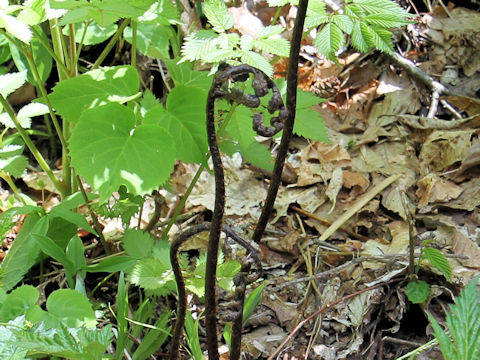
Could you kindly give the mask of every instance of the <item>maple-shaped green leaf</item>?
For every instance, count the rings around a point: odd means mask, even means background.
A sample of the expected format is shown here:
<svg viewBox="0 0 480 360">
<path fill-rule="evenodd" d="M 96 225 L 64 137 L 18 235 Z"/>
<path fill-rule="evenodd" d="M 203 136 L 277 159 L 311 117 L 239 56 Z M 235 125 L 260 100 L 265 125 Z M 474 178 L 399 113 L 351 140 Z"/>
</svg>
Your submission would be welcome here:
<svg viewBox="0 0 480 360">
<path fill-rule="evenodd" d="M 155 258 L 148 257 L 140 260 L 138 262 L 132 270 L 128 278 L 130 282 L 147 290 L 154 290 L 158 293 L 164 295 L 169 293 L 171 288 L 174 286 L 174 281 L 173 270 Z"/>
<path fill-rule="evenodd" d="M 145 115 L 144 124 L 158 124 L 167 130 L 175 141 L 175 147 L 170 148 L 170 152 L 179 159 L 186 162 L 195 162 L 199 163 L 205 161 L 205 155 L 207 151 L 206 126 L 206 112 L 205 108 L 207 92 L 197 87 L 178 85 L 171 92 L 168 96 L 166 104 L 166 108 L 159 106 L 148 111 Z"/>
<path fill-rule="evenodd" d="M 70 141 L 72 164 L 80 175 L 84 177 L 91 186 L 100 193 L 100 202 L 105 200 L 122 185 L 126 186 L 129 192 L 136 195 L 143 195 L 157 188 L 167 180 L 173 168 L 174 160 L 173 142 L 172 138 L 164 128 L 155 124 L 143 124 L 135 127 L 135 115 L 131 109 L 116 103 L 112 103 L 98 107 L 85 111 L 73 131 Z"/>
<path fill-rule="evenodd" d="M 146 257 L 150 255 L 154 244 L 154 241 L 150 234 L 147 232 L 135 229 L 129 229 L 125 231 L 124 236 L 122 240 L 124 248 L 126 253 L 131 256 L 140 259 Z"/>
<path fill-rule="evenodd" d="M 123 103 L 136 97 L 138 93 L 139 83 L 138 72 L 134 67 L 128 66 L 118 66 L 114 67 L 105 67 L 87 72 L 77 77 L 62 81 L 57 84 L 49 96 L 50 101 L 58 113 L 68 121 L 77 122 L 85 109 L 106 104 L 110 102 L 114 102 Z"/>
<path fill-rule="evenodd" d="M 21 155 L 17 155 L 15 156 L 9 157 L 5 159 L 0 159 L 0 169 L 5 172 L 11 175 L 16 177 L 20 177 L 24 172 L 28 164 L 28 160 L 25 156 Z"/>
</svg>

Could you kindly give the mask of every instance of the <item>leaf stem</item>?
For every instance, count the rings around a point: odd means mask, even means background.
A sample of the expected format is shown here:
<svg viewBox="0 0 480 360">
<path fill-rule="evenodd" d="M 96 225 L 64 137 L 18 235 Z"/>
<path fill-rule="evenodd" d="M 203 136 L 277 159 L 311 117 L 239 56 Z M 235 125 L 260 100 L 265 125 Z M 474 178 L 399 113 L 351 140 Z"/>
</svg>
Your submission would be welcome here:
<svg viewBox="0 0 480 360">
<path fill-rule="evenodd" d="M 132 33 L 131 56 L 131 65 L 136 68 L 137 60 L 137 45 L 136 47 L 137 39 L 137 22 L 133 20 L 131 22 Z"/>
<path fill-rule="evenodd" d="M 117 31 L 110 40 L 101 53 L 95 62 L 92 66 L 91 69 L 95 69 L 99 67 L 111 50 L 115 44 L 122 34 L 124 29 L 129 25 L 131 19 L 127 19 L 122 22 L 121 26 L 117 29 Z"/>
<path fill-rule="evenodd" d="M 0 93 L 0 102 L 14 123 L 18 132 L 34 157 L 42 169 L 47 175 L 52 182 L 56 189 L 60 194 L 63 198 L 66 194 L 66 190 L 64 186 L 57 178 L 53 173 L 50 167 L 41 154 L 30 138 L 28 134 L 25 130 L 21 125 L 16 116 L 12 108 L 5 98 Z"/>
</svg>

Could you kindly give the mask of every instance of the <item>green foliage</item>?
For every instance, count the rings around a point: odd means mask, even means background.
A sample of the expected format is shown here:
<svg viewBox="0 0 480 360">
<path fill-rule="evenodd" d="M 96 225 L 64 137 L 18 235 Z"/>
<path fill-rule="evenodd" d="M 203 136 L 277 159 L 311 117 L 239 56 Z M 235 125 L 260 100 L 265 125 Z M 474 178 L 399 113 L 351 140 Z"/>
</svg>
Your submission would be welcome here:
<svg viewBox="0 0 480 360">
<path fill-rule="evenodd" d="M 430 285 L 426 282 L 422 280 L 416 281 L 409 282 L 406 289 L 406 293 L 407 297 L 412 303 L 417 304 L 425 302 L 430 294 Z"/>
<path fill-rule="evenodd" d="M 200 316 L 195 321 L 190 312 L 186 313 L 185 325 L 186 337 L 189 345 L 190 351 L 192 355 L 195 360 L 203 360 L 204 358 L 200 343 L 198 331 L 199 327 Z"/>
<path fill-rule="evenodd" d="M 204 4 L 204 11 L 212 30 L 202 30 L 189 34 L 186 38 L 181 50 L 182 57 L 182 61 L 193 61 L 200 60 L 205 63 L 212 63 L 217 64 L 222 61 L 231 60 L 234 62 L 241 62 L 258 68 L 265 72 L 268 76 L 273 76 L 273 67 L 266 58 L 253 50 L 264 51 L 271 54 L 285 57 L 289 57 L 289 44 L 287 40 L 281 37 L 275 37 L 283 32 L 284 28 L 278 25 L 268 26 L 261 30 L 254 38 L 249 35 L 244 35 L 240 36 L 235 33 L 227 33 L 234 25 L 233 17 L 229 13 L 223 0 L 206 0 Z"/>
<path fill-rule="evenodd" d="M 445 360 L 452 360 L 475 359 L 480 358 L 480 323 L 478 320 L 480 317 L 480 299 L 477 286 L 479 278 L 478 275 L 470 282 L 456 299 L 456 304 L 450 306 L 450 310 L 446 315 L 446 324 L 448 331 L 443 330 L 433 316 L 427 312 L 427 315 L 434 330 L 434 334 L 439 343 L 442 354 Z"/>
<path fill-rule="evenodd" d="M 353 0 L 347 1 L 343 8 L 332 13 L 327 13 L 323 0 L 312 0 L 309 4 L 305 25 L 308 29 L 322 26 L 315 39 L 314 44 L 320 53 L 332 60 L 336 61 L 335 53 L 346 43 L 346 35 L 350 36 L 351 44 L 361 52 L 366 52 L 373 48 L 388 53 L 392 53 L 393 49 L 390 29 L 408 24 L 409 14 L 393 1 L 389 0 Z"/>
<path fill-rule="evenodd" d="M 421 259 L 425 259 L 429 261 L 433 267 L 440 271 L 448 281 L 452 281 L 452 271 L 447 259 L 445 255 L 439 250 L 435 248 L 431 247 L 425 247 L 423 251 Z"/>
</svg>

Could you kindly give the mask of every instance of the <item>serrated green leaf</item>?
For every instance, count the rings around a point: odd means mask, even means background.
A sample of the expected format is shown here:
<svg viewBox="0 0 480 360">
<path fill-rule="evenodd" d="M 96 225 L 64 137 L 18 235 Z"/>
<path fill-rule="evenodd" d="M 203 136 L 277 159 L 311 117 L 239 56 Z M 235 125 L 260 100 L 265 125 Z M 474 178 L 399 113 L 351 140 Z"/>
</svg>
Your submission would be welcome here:
<svg viewBox="0 0 480 360">
<path fill-rule="evenodd" d="M 115 67 L 108 67 L 92 70 L 77 77 L 62 81 L 57 84 L 49 96 L 51 102 L 58 113 L 68 121 L 77 122 L 81 116 L 84 110 L 94 107 L 104 105 L 110 102 L 124 103 L 136 97 L 138 93 L 139 83 L 138 72 L 134 67 L 128 66 L 117 66 Z"/>
<path fill-rule="evenodd" d="M 393 47 L 391 39 L 392 33 L 385 29 L 375 26 L 369 26 L 365 23 L 362 22 L 360 25 L 362 34 L 364 38 L 366 43 L 370 46 L 375 48 L 383 52 L 389 53 L 393 53 Z"/>
<path fill-rule="evenodd" d="M 20 177 L 24 172 L 28 164 L 28 160 L 25 156 L 21 155 L 17 155 L 4 159 L 0 159 L 0 169 L 5 172 L 15 177 Z"/>
<path fill-rule="evenodd" d="M 152 124 L 143 124 L 135 127 L 135 116 L 132 110 L 116 103 L 111 103 L 104 106 L 94 108 L 85 111 L 73 131 L 70 140 L 70 145 L 72 164 L 78 173 L 85 178 L 93 188 L 99 192 L 101 202 L 105 201 L 108 197 L 122 185 L 126 186 L 129 192 L 136 195 L 143 195 L 152 191 L 165 182 L 173 169 L 174 155 L 172 151 L 174 144 L 171 136 L 161 126 Z"/>
<path fill-rule="evenodd" d="M 267 26 L 260 29 L 256 34 L 257 38 L 268 38 L 272 36 L 278 35 L 284 32 L 285 28 L 283 26 L 279 25 L 274 25 L 270 26 Z"/>
<path fill-rule="evenodd" d="M 325 2 L 320 0 L 314 1 L 309 1 L 306 16 L 304 28 L 308 29 L 316 27 L 324 23 L 328 22 L 329 17 L 325 10 L 325 6 L 326 6 Z"/>
<path fill-rule="evenodd" d="M 354 25 L 352 30 L 351 39 L 351 43 L 355 48 L 361 52 L 367 52 L 370 48 L 370 46 L 365 39 L 363 35 L 360 22 L 354 22 Z"/>
<path fill-rule="evenodd" d="M 342 14 L 336 14 L 332 16 L 332 20 L 344 33 L 351 34 L 353 27 L 353 22 L 350 17 Z"/>
<path fill-rule="evenodd" d="M 253 43 L 254 39 L 252 36 L 245 34 L 246 35 L 242 35 L 240 41 L 240 48 L 245 51 L 249 51 L 253 49 Z"/>
<path fill-rule="evenodd" d="M 46 307 L 49 313 L 56 318 L 63 324 L 68 327 L 76 328 L 81 327 L 94 328 L 97 324 L 94 312 L 91 305 L 86 297 L 75 290 L 67 289 L 60 289 L 51 293 L 46 302 Z"/>
<path fill-rule="evenodd" d="M 122 238 L 123 245 L 127 254 L 138 259 L 140 259 L 151 255 L 152 250 L 154 243 L 154 241 L 150 234 L 143 231 L 131 228 L 126 230 L 123 239 Z"/>
<path fill-rule="evenodd" d="M 445 255 L 439 250 L 435 248 L 430 247 L 426 247 L 423 251 L 423 257 L 428 260 L 429 260 L 433 267 L 439 270 L 445 277 L 449 281 L 451 281 L 452 271 L 449 263 Z"/>
<path fill-rule="evenodd" d="M 430 293 L 430 287 L 428 283 L 422 280 L 414 282 L 409 282 L 406 289 L 406 293 L 407 297 L 412 303 L 417 304 L 422 303 L 426 301 Z"/>
<path fill-rule="evenodd" d="M 314 41 L 314 44 L 319 52 L 324 55 L 330 58 L 334 57 L 334 53 L 344 44 L 344 35 L 342 31 L 338 26 L 333 23 L 327 23 L 323 28 L 317 35 Z"/>
<path fill-rule="evenodd" d="M 213 30 L 219 33 L 226 31 L 233 27 L 234 23 L 234 19 L 228 12 L 227 6 L 225 4 L 224 0 L 205 0 L 203 8 L 205 15 L 212 26 Z"/>
<path fill-rule="evenodd" d="M 46 0 L 28 0 L 23 3 L 23 8 L 18 15 L 17 19 L 21 21 L 25 24 L 30 26 L 39 24 L 46 20 Z"/>
<path fill-rule="evenodd" d="M 20 155 L 22 154 L 23 150 L 24 147 L 22 145 L 12 144 L 10 145 L 6 145 L 1 148 L 0 149 L 0 158 L 7 158 L 11 156 Z"/>
<path fill-rule="evenodd" d="M 218 34 L 211 30 L 202 30 L 189 34 L 185 39 L 181 49 L 182 61 L 193 61 L 200 60 L 210 52 L 216 49 L 218 44 L 216 40 L 218 38 Z"/>
<path fill-rule="evenodd" d="M 241 266 L 238 261 L 230 260 L 218 265 L 217 272 L 217 282 L 219 286 L 226 290 L 232 290 L 234 285 L 233 281 L 233 277 L 240 271 Z"/>
<path fill-rule="evenodd" d="M 399 16 L 395 14 L 385 13 L 387 14 L 382 13 L 378 14 L 371 14 L 364 17 L 362 20 L 370 24 L 380 26 L 384 28 L 389 28 L 400 27 L 408 24 L 409 22 L 405 20 L 404 16 Z"/>
<path fill-rule="evenodd" d="M 136 45 L 138 50 L 144 55 L 152 58 L 169 59 L 170 42 L 169 41 L 173 35 L 171 26 L 153 24 L 137 23 L 137 41 Z M 132 43 L 132 27 L 127 27 L 124 31 L 124 38 L 130 43 Z"/>
<path fill-rule="evenodd" d="M 26 317 L 22 316 L 8 322 L 8 324 L 0 326 L 0 353 L 5 359 L 14 360 L 24 360 L 27 356 L 27 349 L 23 349 L 18 346 L 16 337 L 12 330 L 12 329 L 17 328 L 22 328 L 25 322 L 25 318 Z"/>
<path fill-rule="evenodd" d="M 5 98 L 12 93 L 18 89 L 26 82 L 27 76 L 27 72 L 28 71 L 24 70 L 19 72 L 0 75 L 0 94 Z"/>
<path fill-rule="evenodd" d="M 269 63 L 267 59 L 261 55 L 252 51 L 240 51 L 241 57 L 241 62 L 257 68 L 263 71 L 267 76 L 272 77 L 273 75 L 273 66 Z"/>
<path fill-rule="evenodd" d="M 393 1 L 389 0 L 354 0 L 353 3 L 360 8 L 365 11 L 366 15 L 378 13 L 386 13 L 397 14 L 400 16 L 405 16 L 407 12 L 398 5 L 398 4 Z"/>
<path fill-rule="evenodd" d="M 167 283 L 172 284 L 174 278 L 172 270 L 163 263 L 156 259 L 152 258 L 143 258 L 135 266 L 129 276 L 129 281 L 136 285 L 148 290 L 160 290 L 165 289 L 166 293 L 168 293 Z"/>
<path fill-rule="evenodd" d="M 285 57 L 289 57 L 290 48 L 290 44 L 286 39 L 282 38 L 268 38 L 266 39 L 262 38 L 258 38 L 254 40 L 253 45 L 257 49 L 268 52 L 268 53 Z"/>
<path fill-rule="evenodd" d="M 216 49 L 211 51 L 208 55 L 205 55 L 202 59 L 203 62 L 210 63 L 218 63 L 222 61 L 231 59 L 236 57 L 237 53 L 237 51 L 230 49 Z"/>
<path fill-rule="evenodd" d="M 170 153 L 185 162 L 195 162 L 199 163 L 204 161 L 207 148 L 205 122 L 205 106 L 207 93 L 199 88 L 180 85 L 174 88 L 167 98 L 166 109 L 162 107 L 157 107 L 147 112 L 145 116 L 145 124 L 159 124 L 166 129 L 175 140 L 175 147 L 170 148 Z"/>
</svg>

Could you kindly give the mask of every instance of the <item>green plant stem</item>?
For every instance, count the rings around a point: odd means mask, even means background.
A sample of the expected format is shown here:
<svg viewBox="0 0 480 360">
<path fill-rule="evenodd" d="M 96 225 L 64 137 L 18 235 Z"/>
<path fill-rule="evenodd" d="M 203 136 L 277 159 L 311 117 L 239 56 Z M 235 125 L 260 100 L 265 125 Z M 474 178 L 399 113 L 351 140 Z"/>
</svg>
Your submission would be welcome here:
<svg viewBox="0 0 480 360">
<path fill-rule="evenodd" d="M 8 185 L 14 193 L 14 194 L 17 198 L 19 200 L 24 204 L 22 205 L 26 205 L 26 203 L 22 196 L 20 191 L 16 186 L 13 180 L 9 174 L 2 171 L 0 171 L 0 178 L 2 178 Z"/>
<path fill-rule="evenodd" d="M 171 218 L 166 228 L 162 233 L 162 238 L 167 238 L 169 232 L 171 228 L 175 223 L 178 217 L 183 209 L 188 198 L 202 173 L 206 167 L 203 162 L 195 174 L 186 191 L 176 208 L 174 213 Z M 238 104 L 234 103 L 231 107 L 218 131 L 218 136 L 221 137 L 224 133 L 227 126 L 233 115 Z"/>
<path fill-rule="evenodd" d="M 282 11 L 284 7 L 282 6 L 283 7 L 278 7 L 275 14 L 274 15 L 273 19 L 272 17 L 271 25 L 275 25 L 276 24 L 281 12 Z"/>
<path fill-rule="evenodd" d="M 131 56 L 131 65 L 136 68 L 137 62 L 137 48 L 136 44 L 137 40 L 137 22 L 133 20 L 131 22 L 132 33 Z"/>
<path fill-rule="evenodd" d="M 66 75 L 68 72 L 68 70 L 61 60 L 51 47 L 48 41 L 45 40 L 41 35 L 41 34 L 36 26 L 31 27 L 31 28 L 34 33 L 36 37 L 41 43 L 50 55 L 55 60 L 57 67 L 61 68 L 61 71 L 65 73 Z"/>
<path fill-rule="evenodd" d="M 82 184 L 80 177 L 77 175 L 76 177 L 79 188 L 90 215 L 94 224 L 94 227 L 100 240 L 106 254 L 109 255 L 111 254 L 110 249 L 109 251 L 108 245 L 102 231 L 100 224 L 96 215 L 92 209 L 87 195 L 85 190 Z"/>
<path fill-rule="evenodd" d="M 121 26 L 117 29 L 117 31 L 110 40 L 95 62 L 92 66 L 91 69 L 95 69 L 99 67 L 111 50 L 114 46 L 115 44 L 122 34 L 125 28 L 129 25 L 131 19 L 127 19 L 122 22 Z"/>
<path fill-rule="evenodd" d="M 288 111 L 288 116 L 284 124 L 281 142 L 277 152 L 273 173 L 264 206 L 253 235 L 252 240 L 259 243 L 267 224 L 272 211 L 280 183 L 284 164 L 293 132 L 296 110 L 297 89 L 298 75 L 298 67 L 299 55 L 304 24 L 308 4 L 308 0 L 300 0 L 297 10 L 297 15 L 292 36 L 289 61 L 287 73 L 287 84 L 286 107 Z"/>
<path fill-rule="evenodd" d="M 84 30 L 80 41 L 78 46 L 76 60 L 75 58 L 75 62 L 77 65 L 77 69 L 78 67 L 78 63 L 81 51 L 83 47 L 88 27 L 91 23 L 94 20 L 89 20 L 84 23 Z"/>
<path fill-rule="evenodd" d="M 17 118 L 16 115 L 10 105 L 0 93 L 0 102 L 14 123 L 18 132 L 34 157 L 39 165 L 42 169 L 47 175 L 52 182 L 56 189 L 60 194 L 62 198 L 66 195 L 66 190 L 62 183 L 57 179 L 50 167 L 41 154 L 30 138 L 27 132 L 23 128 Z"/>
<path fill-rule="evenodd" d="M 70 34 L 69 39 L 70 37 L 70 75 L 74 77 L 77 75 L 77 52 L 75 40 L 75 29 L 74 24 L 70 24 L 69 30 Z"/>
<path fill-rule="evenodd" d="M 54 51 L 56 55 L 55 59 L 57 62 L 57 70 L 59 77 L 60 81 L 67 79 L 69 71 L 66 69 L 64 53 L 62 46 L 62 36 L 60 27 L 58 23 L 58 19 L 53 19 L 49 21 L 51 37 Z"/>
</svg>

